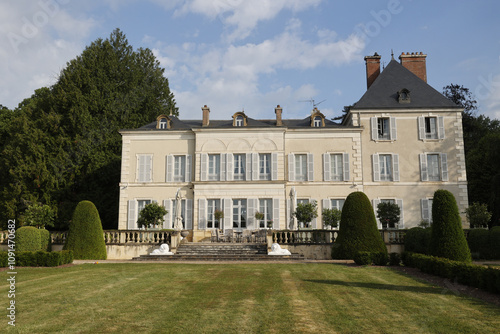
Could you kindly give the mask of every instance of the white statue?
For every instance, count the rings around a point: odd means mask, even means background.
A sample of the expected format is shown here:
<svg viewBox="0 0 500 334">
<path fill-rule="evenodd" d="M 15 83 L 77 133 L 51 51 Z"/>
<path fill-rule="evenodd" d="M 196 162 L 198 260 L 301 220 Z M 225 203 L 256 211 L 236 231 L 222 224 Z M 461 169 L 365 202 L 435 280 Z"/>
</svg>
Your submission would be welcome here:
<svg viewBox="0 0 500 334">
<path fill-rule="evenodd" d="M 168 244 L 162 244 L 159 249 L 155 249 L 150 255 L 173 255 L 175 254 L 171 252 L 170 253 Z"/>
<path fill-rule="evenodd" d="M 291 253 L 290 251 L 286 249 L 282 249 L 278 243 L 273 243 L 271 247 L 271 252 L 268 253 L 268 255 L 291 255 Z"/>
</svg>

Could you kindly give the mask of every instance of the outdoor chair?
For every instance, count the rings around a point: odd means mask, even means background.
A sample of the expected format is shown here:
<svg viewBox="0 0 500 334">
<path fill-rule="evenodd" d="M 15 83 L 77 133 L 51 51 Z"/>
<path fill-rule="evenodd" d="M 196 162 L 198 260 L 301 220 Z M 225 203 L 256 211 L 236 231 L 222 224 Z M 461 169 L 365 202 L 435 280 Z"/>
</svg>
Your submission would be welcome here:
<svg viewBox="0 0 500 334">
<path fill-rule="evenodd" d="M 218 240 L 218 235 L 217 230 L 212 230 L 211 233 L 211 242 L 217 242 Z"/>
<path fill-rule="evenodd" d="M 234 234 L 233 229 L 226 229 L 224 233 L 224 241 L 229 242 L 233 242 L 234 238 Z"/>
<path fill-rule="evenodd" d="M 242 240 L 242 242 L 248 242 L 248 243 L 252 242 L 253 237 L 252 236 L 252 231 L 250 230 L 243 230 L 241 238 Z"/>
</svg>

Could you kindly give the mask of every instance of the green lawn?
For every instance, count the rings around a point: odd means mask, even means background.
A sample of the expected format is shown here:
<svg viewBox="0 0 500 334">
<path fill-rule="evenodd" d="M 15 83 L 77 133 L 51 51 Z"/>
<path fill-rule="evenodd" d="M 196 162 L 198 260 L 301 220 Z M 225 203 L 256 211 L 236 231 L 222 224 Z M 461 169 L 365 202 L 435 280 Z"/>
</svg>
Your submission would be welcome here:
<svg viewBox="0 0 500 334">
<path fill-rule="evenodd" d="M 361 267 L 327 264 L 141 264 L 122 263 L 118 264 L 88 264 L 62 268 L 18 268 L 16 288 L 17 315 L 15 329 L 7 325 L 8 288 L 4 282 L 0 289 L 0 302 L 4 313 L 0 332 L 18 333 L 284 333 L 498 333 L 500 326 L 500 308 L 496 306 L 417 281 L 389 268 L 377 267 Z M 7 277 L 5 270 L 0 276 Z"/>
</svg>

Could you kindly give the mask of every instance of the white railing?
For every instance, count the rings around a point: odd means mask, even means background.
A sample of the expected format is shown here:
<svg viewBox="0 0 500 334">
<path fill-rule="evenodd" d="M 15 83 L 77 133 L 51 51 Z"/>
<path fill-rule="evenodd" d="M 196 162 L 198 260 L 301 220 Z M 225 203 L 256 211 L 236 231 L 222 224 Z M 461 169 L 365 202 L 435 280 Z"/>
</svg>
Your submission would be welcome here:
<svg viewBox="0 0 500 334">
<path fill-rule="evenodd" d="M 332 230 L 305 230 L 289 231 L 286 230 L 282 231 L 272 231 L 272 239 L 274 243 L 285 244 L 329 244 L 334 242 L 338 235 L 338 231 Z"/>
<path fill-rule="evenodd" d="M 104 230 L 103 234 L 106 245 L 141 244 L 171 244 L 172 236 L 172 231 L 146 231 L 124 230 Z M 68 231 L 61 232 L 55 231 L 51 233 L 51 238 L 52 244 L 65 244 Z"/>
</svg>

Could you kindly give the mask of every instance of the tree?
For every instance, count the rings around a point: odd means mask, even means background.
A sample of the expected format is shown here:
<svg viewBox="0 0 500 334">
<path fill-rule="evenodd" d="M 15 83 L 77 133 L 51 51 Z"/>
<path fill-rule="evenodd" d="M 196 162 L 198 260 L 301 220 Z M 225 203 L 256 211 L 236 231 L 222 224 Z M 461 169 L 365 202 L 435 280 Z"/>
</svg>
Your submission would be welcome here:
<svg viewBox="0 0 500 334">
<path fill-rule="evenodd" d="M 26 211 L 23 218 L 26 225 L 33 226 L 40 228 L 44 228 L 48 226 L 54 227 L 54 220 L 55 214 L 51 207 L 47 205 L 44 205 L 39 203 L 35 203 L 30 205 Z"/>
<path fill-rule="evenodd" d="M 338 227 L 338 223 L 340 222 L 341 216 L 341 210 L 335 209 L 323 209 L 322 213 L 322 217 L 323 225 L 325 226 L 329 226 L 334 228 Z"/>
<path fill-rule="evenodd" d="M 377 253 L 384 253 L 387 257 L 387 249 L 383 241 L 382 237 L 377 228 L 377 224 L 372 206 L 367 196 L 362 192 L 353 192 L 347 197 L 342 210 L 341 221 L 338 236 L 332 249 L 332 258 L 337 259 L 353 259 L 356 253 L 363 251 Z"/>
<path fill-rule="evenodd" d="M 89 259 L 98 260 L 107 258 L 106 247 L 104 239 L 102 226 L 98 211 L 94 204 L 89 201 L 81 201 L 75 209 L 64 248 L 64 250 L 72 250 L 75 259 Z"/>
<path fill-rule="evenodd" d="M 140 211 L 139 216 L 137 223 L 139 227 L 143 227 L 147 229 L 148 227 L 152 226 L 156 226 L 160 227 L 164 221 L 164 217 L 168 212 L 164 207 L 159 205 L 155 202 L 148 204 Z"/>
<path fill-rule="evenodd" d="M 432 217 L 433 219 L 431 236 L 430 251 L 431 255 L 439 257 L 447 258 L 451 260 L 469 262 L 471 261 L 471 255 L 462 227 L 461 220 L 457 204 L 455 198 L 452 193 L 446 190 L 437 190 L 434 194 L 432 208 Z"/>
<path fill-rule="evenodd" d="M 466 209 L 466 216 L 471 228 L 476 228 L 487 227 L 492 215 L 488 210 L 486 204 L 474 203 Z"/>
<path fill-rule="evenodd" d="M 308 226 L 311 222 L 312 220 L 318 216 L 317 209 L 317 202 L 315 201 L 310 201 L 312 202 L 304 203 L 300 203 L 298 204 L 296 209 L 293 213 L 293 216 L 296 217 L 299 223 L 304 223 L 304 226 Z"/>
<path fill-rule="evenodd" d="M 388 202 L 380 202 L 377 207 L 377 218 L 381 221 L 383 228 L 396 228 L 400 220 L 400 209 L 398 205 L 394 203 Z"/>
</svg>

